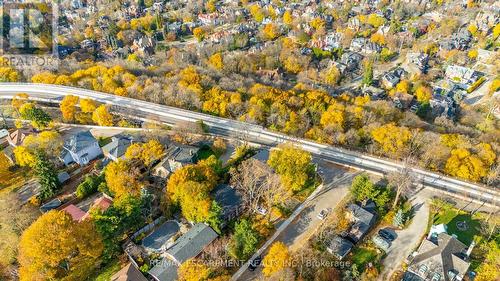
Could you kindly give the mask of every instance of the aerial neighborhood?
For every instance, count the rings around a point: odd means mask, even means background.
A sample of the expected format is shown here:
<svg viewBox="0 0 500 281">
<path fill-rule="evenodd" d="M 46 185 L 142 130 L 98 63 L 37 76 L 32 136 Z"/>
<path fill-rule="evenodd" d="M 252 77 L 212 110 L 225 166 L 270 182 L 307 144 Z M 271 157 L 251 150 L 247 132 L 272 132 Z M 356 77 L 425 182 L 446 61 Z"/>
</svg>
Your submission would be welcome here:
<svg viewBox="0 0 500 281">
<path fill-rule="evenodd" d="M 10 3 L 0 1 L 3 23 L 0 48 L 0 280 L 134 281 L 319 280 L 487 281 L 500 280 L 500 1 L 490 0 L 302 0 L 298 1 L 268 0 L 65 0 Z M 53 53 L 33 46 L 13 52 L 18 32 L 24 39 L 41 31 L 40 42 L 53 45 Z M 18 64 L 18 58 L 44 58 L 53 56 L 57 66 Z M 21 33 L 23 20 L 46 20 L 51 17 L 54 25 L 43 24 Z M 39 16 L 16 15 L 12 9 L 35 10 Z"/>
</svg>

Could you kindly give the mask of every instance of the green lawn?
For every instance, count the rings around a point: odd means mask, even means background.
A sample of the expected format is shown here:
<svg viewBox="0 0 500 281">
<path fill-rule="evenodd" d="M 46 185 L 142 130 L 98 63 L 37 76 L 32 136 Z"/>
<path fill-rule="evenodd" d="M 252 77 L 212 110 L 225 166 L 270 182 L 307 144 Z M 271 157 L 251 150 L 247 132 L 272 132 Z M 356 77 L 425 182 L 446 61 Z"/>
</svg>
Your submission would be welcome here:
<svg viewBox="0 0 500 281">
<path fill-rule="evenodd" d="M 442 211 L 434 217 L 432 224 L 436 225 L 441 224 L 445 224 L 447 227 L 447 231 L 449 235 L 455 234 L 460 241 L 467 245 L 471 243 L 475 235 L 479 234 L 480 230 L 480 221 L 474 220 L 470 214 L 460 213 L 457 209 L 451 208 Z M 467 230 L 463 231 L 458 228 L 457 225 L 458 222 L 462 222 L 465 221 L 467 226 Z"/>
<path fill-rule="evenodd" d="M 111 261 L 107 266 L 102 269 L 93 277 L 89 278 L 89 280 L 96 281 L 107 281 L 111 280 L 112 275 L 120 270 L 122 266 L 119 260 L 115 259 L 116 260 Z"/>
<path fill-rule="evenodd" d="M 99 146 L 102 147 L 112 142 L 112 138 L 110 137 L 105 138 L 103 137 L 99 137 L 98 140 Z"/>
<path fill-rule="evenodd" d="M 376 260 L 378 254 L 377 254 L 376 250 L 368 248 L 363 246 L 359 246 L 354 249 L 352 253 L 352 257 L 351 258 L 352 262 L 358 266 L 358 269 L 361 273 L 363 271 L 365 266 L 370 262 L 372 262 Z"/>
<path fill-rule="evenodd" d="M 198 158 L 199 160 L 203 160 L 208 158 L 212 155 L 214 155 L 218 158 L 213 151 L 209 146 L 204 146 L 199 150 L 198 154 Z"/>
</svg>

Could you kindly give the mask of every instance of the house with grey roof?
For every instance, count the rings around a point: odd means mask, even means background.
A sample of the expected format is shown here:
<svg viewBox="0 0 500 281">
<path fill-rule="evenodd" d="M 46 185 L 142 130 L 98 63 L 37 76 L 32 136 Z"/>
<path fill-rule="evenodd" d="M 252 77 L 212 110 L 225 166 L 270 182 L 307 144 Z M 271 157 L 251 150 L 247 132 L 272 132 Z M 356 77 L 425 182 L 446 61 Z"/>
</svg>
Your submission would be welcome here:
<svg viewBox="0 0 500 281">
<path fill-rule="evenodd" d="M 201 223 L 197 223 L 186 233 L 180 237 L 174 242 L 173 246 L 166 251 L 163 258 L 148 272 L 155 280 L 162 281 L 172 281 L 177 279 L 177 270 L 180 265 L 186 261 L 199 255 L 203 250 L 206 247 L 214 241 L 219 236 L 212 228 L 205 224 Z"/>
<path fill-rule="evenodd" d="M 110 281 L 147 281 L 146 277 L 142 274 L 140 270 L 131 263 L 129 263 L 117 272 L 111 277 Z"/>
<path fill-rule="evenodd" d="M 153 169 L 152 174 L 157 177 L 166 178 L 173 172 L 181 168 L 186 165 L 192 164 L 196 162 L 198 158 L 197 158 L 200 148 L 192 146 L 187 145 L 175 144 L 169 144 L 166 149 L 166 155 L 164 159 L 157 165 Z"/>
<path fill-rule="evenodd" d="M 76 134 L 70 136 L 70 138 L 66 140 L 63 146 L 63 150 L 61 158 L 65 165 L 68 165 L 72 163 L 76 163 L 80 165 L 85 165 L 102 155 L 102 151 L 99 146 L 98 142 L 90 132 L 91 131 L 83 131 Z"/>
<path fill-rule="evenodd" d="M 373 213 L 357 204 L 350 204 L 347 208 L 347 217 L 354 223 L 351 227 L 346 237 L 352 241 L 352 242 L 356 243 L 362 239 L 373 225 L 376 219 L 376 215 Z"/>
<path fill-rule="evenodd" d="M 161 253 L 167 250 L 174 242 L 173 240 L 180 230 L 179 222 L 173 220 L 169 220 L 162 224 L 151 233 L 143 239 L 142 244 L 145 249 L 150 252 L 155 253 Z"/>
<path fill-rule="evenodd" d="M 241 214 L 242 210 L 241 206 L 242 200 L 241 194 L 234 188 L 226 184 L 219 184 L 212 192 L 212 197 L 219 205 L 222 209 L 221 216 L 223 226 L 227 224 L 231 220 L 238 217 Z"/>
<path fill-rule="evenodd" d="M 103 147 L 102 148 L 103 153 L 105 157 L 114 161 L 118 161 L 118 159 L 120 159 L 124 158 L 125 153 L 127 149 L 133 142 L 133 138 L 129 136 L 125 136 L 119 135 L 118 136 L 114 136 L 112 137 L 112 141 Z"/>
<path fill-rule="evenodd" d="M 466 274 L 470 265 L 469 255 L 472 248 L 467 246 L 454 237 L 444 233 L 439 233 L 438 235 L 434 235 L 423 241 L 418 250 L 408 257 L 408 268 L 404 275 L 402 280 L 407 281 L 421 281 L 425 280 L 440 281 L 447 281 L 462 280 Z"/>
<path fill-rule="evenodd" d="M 337 259 L 342 260 L 351 250 L 354 246 L 352 242 L 337 235 L 334 235 L 327 243 L 326 248 L 328 252 L 336 257 Z"/>
</svg>

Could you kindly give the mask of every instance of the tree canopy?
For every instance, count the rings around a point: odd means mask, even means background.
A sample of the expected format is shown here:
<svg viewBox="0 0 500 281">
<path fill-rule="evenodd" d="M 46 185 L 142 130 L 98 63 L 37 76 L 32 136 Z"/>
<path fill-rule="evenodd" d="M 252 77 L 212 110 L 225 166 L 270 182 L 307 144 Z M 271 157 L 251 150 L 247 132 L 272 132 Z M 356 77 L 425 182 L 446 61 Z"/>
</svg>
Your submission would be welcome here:
<svg viewBox="0 0 500 281">
<path fill-rule="evenodd" d="M 269 157 L 268 164 L 281 176 L 282 184 L 290 190 L 295 191 L 301 190 L 306 184 L 315 169 L 312 163 L 312 158 L 311 154 L 288 144 L 278 146 L 278 149 L 272 150 Z"/>
</svg>

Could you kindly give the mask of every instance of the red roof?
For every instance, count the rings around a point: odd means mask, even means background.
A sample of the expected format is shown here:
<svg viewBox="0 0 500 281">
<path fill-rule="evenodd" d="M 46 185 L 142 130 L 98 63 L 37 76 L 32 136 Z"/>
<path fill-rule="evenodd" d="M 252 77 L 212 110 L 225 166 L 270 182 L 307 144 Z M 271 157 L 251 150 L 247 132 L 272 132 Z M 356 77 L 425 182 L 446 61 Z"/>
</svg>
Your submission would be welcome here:
<svg viewBox="0 0 500 281">
<path fill-rule="evenodd" d="M 94 203 L 92 207 L 97 207 L 101 209 L 103 211 L 107 210 L 111 205 L 112 205 L 113 201 L 106 197 L 102 196 L 94 201 Z"/>
<path fill-rule="evenodd" d="M 73 220 L 78 222 L 82 220 L 86 214 L 86 213 L 79 208 L 72 204 L 69 205 L 62 210 L 65 211 L 72 216 Z"/>
</svg>

